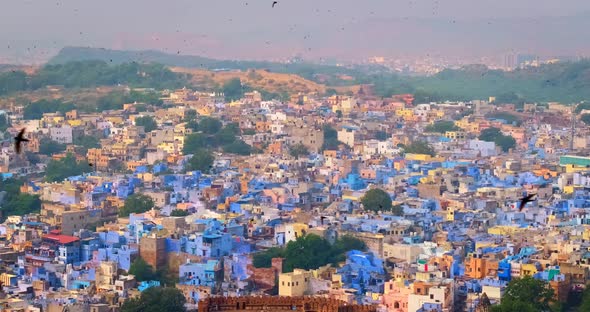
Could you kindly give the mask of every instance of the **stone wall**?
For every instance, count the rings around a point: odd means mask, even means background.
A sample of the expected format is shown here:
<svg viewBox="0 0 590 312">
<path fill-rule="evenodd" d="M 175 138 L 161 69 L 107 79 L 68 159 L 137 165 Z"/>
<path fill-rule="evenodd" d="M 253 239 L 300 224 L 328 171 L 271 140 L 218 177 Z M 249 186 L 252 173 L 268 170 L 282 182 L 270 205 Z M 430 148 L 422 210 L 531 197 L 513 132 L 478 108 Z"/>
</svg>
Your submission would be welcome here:
<svg viewBox="0 0 590 312">
<path fill-rule="evenodd" d="M 377 312 L 376 306 L 356 305 L 348 305 L 344 302 L 339 300 L 317 297 L 272 297 L 212 297 L 199 301 L 198 307 L 198 312 L 229 311 L 241 311 L 245 310 L 256 311 L 303 311 L 326 312 Z"/>
</svg>

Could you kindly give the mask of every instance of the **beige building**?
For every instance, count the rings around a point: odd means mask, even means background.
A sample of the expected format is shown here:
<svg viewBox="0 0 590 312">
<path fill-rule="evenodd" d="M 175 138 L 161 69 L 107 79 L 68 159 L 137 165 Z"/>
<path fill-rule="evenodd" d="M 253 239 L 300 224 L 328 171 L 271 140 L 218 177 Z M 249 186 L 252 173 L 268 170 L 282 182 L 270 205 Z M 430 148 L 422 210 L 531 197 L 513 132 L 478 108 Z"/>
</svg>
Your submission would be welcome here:
<svg viewBox="0 0 590 312">
<path fill-rule="evenodd" d="M 76 205 L 66 205 L 55 203 L 43 203 L 41 211 L 41 221 L 47 223 L 60 229 L 62 234 L 67 235 L 72 235 L 81 229 L 86 229 L 89 225 L 97 223 L 101 217 L 101 210 L 88 210 L 84 207 Z"/>
<path fill-rule="evenodd" d="M 289 297 L 297 296 L 310 295 L 310 286 L 311 282 L 312 274 L 311 272 L 299 269 L 295 269 L 292 273 L 283 273 L 279 275 L 279 296 L 291 296 Z"/>
<path fill-rule="evenodd" d="M 301 127 L 296 126 L 289 129 L 289 133 L 288 142 L 291 145 L 302 144 L 307 147 L 309 151 L 314 153 L 319 152 L 324 142 L 324 135 L 323 130 L 318 128 L 312 127 L 301 126 Z"/>
</svg>

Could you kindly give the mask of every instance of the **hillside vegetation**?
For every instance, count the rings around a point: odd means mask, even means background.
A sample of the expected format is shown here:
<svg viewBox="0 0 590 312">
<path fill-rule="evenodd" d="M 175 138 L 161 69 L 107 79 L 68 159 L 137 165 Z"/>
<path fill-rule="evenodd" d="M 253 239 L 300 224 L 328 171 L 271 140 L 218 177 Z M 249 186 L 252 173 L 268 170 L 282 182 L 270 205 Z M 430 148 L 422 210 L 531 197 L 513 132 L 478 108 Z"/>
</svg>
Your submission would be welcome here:
<svg viewBox="0 0 590 312">
<path fill-rule="evenodd" d="M 214 89 L 218 89 L 224 84 L 233 79 L 239 79 L 242 83 L 247 85 L 256 90 L 263 89 L 268 92 L 275 93 L 284 93 L 313 92 L 324 93 L 326 89 L 324 85 L 305 79 L 300 76 L 292 74 L 276 73 L 263 70 L 231 71 L 214 72 L 209 70 L 191 69 L 175 67 L 171 69 L 174 72 L 188 74 L 191 76 L 191 83 L 202 88 Z"/>
<path fill-rule="evenodd" d="M 374 84 L 377 95 L 385 97 L 402 93 L 413 93 L 418 103 L 432 101 L 486 99 L 493 96 L 501 103 L 545 102 L 554 101 L 568 103 L 590 100 L 590 61 L 550 64 L 507 72 L 498 70 L 492 70 L 482 65 L 472 65 L 457 69 L 448 69 L 429 77 L 407 77 L 385 70 L 381 67 L 360 67 L 352 68 L 302 63 L 290 64 L 266 62 L 232 61 L 215 60 L 196 56 L 171 55 L 153 51 L 136 52 L 78 48 L 64 48 L 51 62 L 34 73 L 21 71 L 0 72 L 0 95 L 40 89 L 48 85 L 63 85 L 68 88 L 84 88 L 102 86 L 130 85 L 135 87 L 174 88 L 185 86 L 208 90 L 221 90 L 228 81 L 239 79 L 242 84 L 265 93 L 267 98 L 279 95 L 282 100 L 289 94 L 301 92 L 346 93 L 357 90 L 359 84 Z"/>
</svg>

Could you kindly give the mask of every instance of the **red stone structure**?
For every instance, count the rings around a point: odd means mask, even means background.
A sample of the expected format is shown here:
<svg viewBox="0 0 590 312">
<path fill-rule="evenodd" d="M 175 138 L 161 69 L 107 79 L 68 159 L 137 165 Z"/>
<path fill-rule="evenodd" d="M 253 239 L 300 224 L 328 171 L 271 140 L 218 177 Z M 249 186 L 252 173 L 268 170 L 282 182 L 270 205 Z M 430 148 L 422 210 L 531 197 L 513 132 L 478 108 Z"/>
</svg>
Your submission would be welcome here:
<svg viewBox="0 0 590 312">
<path fill-rule="evenodd" d="M 226 311 L 230 312 L 247 311 L 294 311 L 317 312 L 377 312 L 376 306 L 362 305 L 350 305 L 340 300 L 318 297 L 267 297 L 212 297 L 198 301 L 198 312 L 205 312 Z"/>
</svg>

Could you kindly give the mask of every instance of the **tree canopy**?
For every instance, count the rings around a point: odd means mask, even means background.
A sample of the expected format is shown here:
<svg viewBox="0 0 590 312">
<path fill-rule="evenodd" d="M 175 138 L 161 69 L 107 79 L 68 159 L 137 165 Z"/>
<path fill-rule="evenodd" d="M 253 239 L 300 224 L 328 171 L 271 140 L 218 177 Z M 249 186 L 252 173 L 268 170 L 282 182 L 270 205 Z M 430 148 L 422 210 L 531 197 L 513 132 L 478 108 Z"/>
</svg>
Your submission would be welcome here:
<svg viewBox="0 0 590 312">
<path fill-rule="evenodd" d="M 243 141 L 242 140 L 238 140 L 234 142 L 224 146 L 223 149 L 224 152 L 229 153 L 240 155 L 250 155 L 252 152 L 252 147 Z"/>
<path fill-rule="evenodd" d="M 337 131 L 332 127 L 328 124 L 325 124 L 323 127 L 324 138 L 324 142 L 322 146 L 322 150 L 334 150 L 338 149 L 339 145 L 342 144 L 338 139 L 337 136 Z"/>
<path fill-rule="evenodd" d="M 0 220 L 3 221 L 7 216 L 16 215 L 20 216 L 31 213 L 38 212 L 41 207 L 41 201 L 38 195 L 34 195 L 21 193 L 20 188 L 25 182 L 19 179 L 10 178 L 5 180 L 0 180 L 0 192 L 5 192 L 3 200 L 0 203 Z"/>
<path fill-rule="evenodd" d="M 45 177 L 47 181 L 52 182 L 58 182 L 63 180 L 69 177 L 76 176 L 93 171 L 92 167 L 88 163 L 87 161 L 77 161 L 75 157 L 71 154 L 67 154 L 63 159 L 57 160 L 52 159 L 47 165 L 45 172 Z"/>
<path fill-rule="evenodd" d="M 165 288 L 161 287 L 150 287 L 142 292 L 138 298 L 128 300 L 121 306 L 121 312 L 161 312 L 165 306 L 165 311 L 170 312 L 185 312 L 186 310 L 185 306 L 186 300 L 182 292 L 176 288 L 168 287 Z"/>
<path fill-rule="evenodd" d="M 200 149 L 193 153 L 193 155 L 190 159 L 187 164 L 187 170 L 197 170 L 203 172 L 209 172 L 212 166 L 215 159 L 213 155 L 209 150 L 205 149 Z"/>
<path fill-rule="evenodd" d="M 35 102 L 30 103 L 24 107 L 23 114 L 24 119 L 32 120 L 41 119 L 44 113 L 53 113 L 57 112 L 64 113 L 75 109 L 75 105 L 72 103 L 66 103 L 59 100 L 52 100 L 42 99 Z"/>
<path fill-rule="evenodd" d="M 171 211 L 170 216 L 173 217 L 184 217 L 189 215 L 190 213 L 186 210 L 179 209 L 175 209 Z"/>
<path fill-rule="evenodd" d="M 143 194 L 133 194 L 125 199 L 124 205 L 119 211 L 119 217 L 126 217 L 133 213 L 143 213 L 148 211 L 155 207 L 155 204 L 151 197 Z"/>
<path fill-rule="evenodd" d="M 414 154 L 424 154 L 432 156 L 435 156 L 436 154 L 433 148 L 427 142 L 421 141 L 415 141 L 408 145 L 403 147 L 403 149 L 405 153 Z"/>
<path fill-rule="evenodd" d="M 481 131 L 480 135 L 478 138 L 483 141 L 492 142 L 501 147 L 504 152 L 506 152 L 512 148 L 516 147 L 516 140 L 511 136 L 503 135 L 500 130 L 500 129 L 491 127 L 493 128 L 488 128 Z"/>
<path fill-rule="evenodd" d="M 158 279 L 157 275 L 154 270 L 153 267 L 146 262 L 141 257 L 137 257 L 132 263 L 128 272 L 129 274 L 134 275 L 137 281 L 143 281 L 156 280 Z"/>
<path fill-rule="evenodd" d="M 100 148 L 100 143 L 98 138 L 94 136 L 88 135 L 81 135 L 83 136 L 75 137 L 73 141 L 74 144 L 82 147 L 83 149 L 83 153 L 87 153 L 88 149 L 95 148 Z"/>
<path fill-rule="evenodd" d="M 554 292 L 547 282 L 528 276 L 525 277 L 512 280 L 509 283 L 502 298 L 501 304 L 493 307 L 492 311 L 497 312 L 513 312 L 529 311 L 533 312 L 542 311 L 550 311 L 550 304 L 553 298 Z"/>
<path fill-rule="evenodd" d="M 3 113 L 5 114 L 0 114 L 0 131 L 4 132 L 4 131 L 8 130 L 7 129 L 11 124 L 9 119 L 7 115 L 7 114 Z"/>
<path fill-rule="evenodd" d="M 222 126 L 223 126 L 222 122 L 218 119 L 210 117 L 203 117 L 199 122 L 199 130 L 207 134 L 214 134 L 221 130 Z"/>
<path fill-rule="evenodd" d="M 54 154 L 60 153 L 66 150 L 66 145 L 55 141 L 50 139 L 46 139 L 48 140 L 41 140 L 39 148 L 39 154 L 50 156 Z"/>
<path fill-rule="evenodd" d="M 294 157 L 297 158 L 298 158 L 301 156 L 305 156 L 309 154 L 309 152 L 306 146 L 300 143 L 293 145 L 289 148 L 289 154 Z"/>
<path fill-rule="evenodd" d="M 224 84 L 221 90 L 224 93 L 226 100 L 231 101 L 239 100 L 243 97 L 245 90 L 244 86 L 242 84 L 241 80 L 238 78 L 233 78 L 224 83 Z"/>
<path fill-rule="evenodd" d="M 135 118 L 135 124 L 138 126 L 143 126 L 146 133 L 157 129 L 158 125 L 154 118 L 150 116 L 143 116 Z"/>
<path fill-rule="evenodd" d="M 391 198 L 389 194 L 381 189 L 375 188 L 366 192 L 364 196 L 361 198 L 361 202 L 365 210 L 373 211 L 378 212 L 376 211 L 388 212 L 392 211 L 392 207 L 393 207 Z"/>
<path fill-rule="evenodd" d="M 433 132 L 444 133 L 448 131 L 456 131 L 460 129 L 455 125 L 456 124 L 452 121 L 441 120 L 433 123 L 434 124 L 428 125 L 425 129 L 425 131 L 429 132 Z"/>
<path fill-rule="evenodd" d="M 297 268 L 306 269 L 316 269 L 327 264 L 340 262 L 345 260 L 345 253 L 351 250 L 357 250 L 366 251 L 366 246 L 364 242 L 354 237 L 347 235 L 342 236 L 332 245 L 325 239 L 313 234 L 309 234 L 298 237 L 295 241 L 291 241 L 283 248 L 274 247 L 262 252 L 253 254 L 253 265 L 256 267 L 271 267 L 271 258 L 285 258 L 283 265 L 284 272 L 290 272 Z"/>
</svg>

